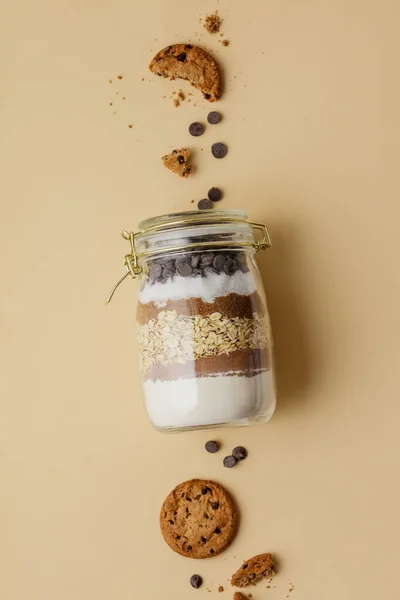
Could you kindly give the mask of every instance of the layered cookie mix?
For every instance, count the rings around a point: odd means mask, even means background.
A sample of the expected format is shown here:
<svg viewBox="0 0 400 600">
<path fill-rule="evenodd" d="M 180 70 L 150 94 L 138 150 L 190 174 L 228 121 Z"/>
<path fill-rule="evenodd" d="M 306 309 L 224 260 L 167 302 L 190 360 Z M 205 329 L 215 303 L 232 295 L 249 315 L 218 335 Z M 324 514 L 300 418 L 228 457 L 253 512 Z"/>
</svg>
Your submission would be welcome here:
<svg viewBox="0 0 400 600">
<path fill-rule="evenodd" d="M 215 252 L 195 252 L 154 260 L 149 263 L 146 278 L 140 291 L 137 314 L 139 354 L 147 409 L 153 423 L 159 427 L 176 427 L 185 424 L 191 428 L 251 418 L 263 405 L 274 404 L 273 382 L 271 374 L 271 346 L 268 315 L 265 304 L 265 299 L 257 289 L 257 282 L 246 261 L 246 253 L 229 251 Z"/>
</svg>

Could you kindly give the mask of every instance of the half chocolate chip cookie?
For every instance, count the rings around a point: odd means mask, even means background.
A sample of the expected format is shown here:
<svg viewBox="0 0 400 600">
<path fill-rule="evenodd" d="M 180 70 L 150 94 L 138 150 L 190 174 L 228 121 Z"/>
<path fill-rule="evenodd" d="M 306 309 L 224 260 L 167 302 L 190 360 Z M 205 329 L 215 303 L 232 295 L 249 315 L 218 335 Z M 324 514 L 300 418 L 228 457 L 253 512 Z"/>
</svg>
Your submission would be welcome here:
<svg viewBox="0 0 400 600">
<path fill-rule="evenodd" d="M 187 80 L 195 87 L 200 90 L 205 98 L 211 102 L 217 101 L 221 95 L 221 75 L 219 67 L 216 61 L 204 50 L 196 46 L 189 44 L 176 44 L 167 47 L 157 53 L 149 65 L 149 69 L 154 73 L 160 76 L 174 78 L 179 78 Z"/>
</svg>

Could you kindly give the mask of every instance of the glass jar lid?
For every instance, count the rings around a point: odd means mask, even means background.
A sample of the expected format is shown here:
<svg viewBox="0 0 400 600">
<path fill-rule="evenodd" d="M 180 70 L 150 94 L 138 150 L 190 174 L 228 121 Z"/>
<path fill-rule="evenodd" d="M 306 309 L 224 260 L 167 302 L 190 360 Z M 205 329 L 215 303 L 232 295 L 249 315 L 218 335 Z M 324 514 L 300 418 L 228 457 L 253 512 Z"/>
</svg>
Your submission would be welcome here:
<svg viewBox="0 0 400 600">
<path fill-rule="evenodd" d="M 121 236 L 130 242 L 130 253 L 125 255 L 124 262 L 127 272 L 115 285 L 107 301 L 110 302 L 116 289 L 126 277 L 136 278 L 142 273 L 141 259 L 170 252 L 177 253 L 197 249 L 205 250 L 216 247 L 221 248 L 252 249 L 256 251 L 271 247 L 271 240 L 266 225 L 247 221 L 247 214 L 239 210 L 204 210 L 200 211 L 190 211 L 163 215 L 145 220 L 139 223 L 139 232 L 122 231 Z M 260 240 L 256 240 L 254 234 L 255 229 L 263 234 Z"/>
</svg>

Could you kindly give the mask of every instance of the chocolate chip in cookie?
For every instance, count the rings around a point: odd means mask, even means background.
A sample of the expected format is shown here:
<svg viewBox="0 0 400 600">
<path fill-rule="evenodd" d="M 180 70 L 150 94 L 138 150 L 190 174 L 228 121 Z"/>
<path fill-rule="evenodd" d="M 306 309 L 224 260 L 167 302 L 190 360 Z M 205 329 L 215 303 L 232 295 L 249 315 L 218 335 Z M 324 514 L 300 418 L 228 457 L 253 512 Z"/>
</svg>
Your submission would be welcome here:
<svg viewBox="0 0 400 600">
<path fill-rule="evenodd" d="M 171 153 L 163 156 L 162 159 L 165 166 L 174 173 L 182 177 L 187 178 L 192 171 L 192 167 L 189 165 L 190 151 L 184 147 L 180 149 L 176 149 Z"/>
<path fill-rule="evenodd" d="M 189 81 L 191 84 L 202 92 L 204 97 L 211 102 L 217 101 L 221 95 L 221 73 L 217 62 L 205 51 L 197 46 L 189 44 L 176 44 L 167 47 L 157 53 L 151 62 L 149 68 L 153 73 L 166 78 L 181 78 Z"/>
<path fill-rule="evenodd" d="M 180 484 L 168 495 L 162 506 L 160 516 L 160 525 L 162 534 L 167 544 L 176 552 L 184 556 L 194 558 L 207 558 L 218 554 L 227 548 L 235 534 L 237 518 L 235 506 L 227 491 L 219 484 L 211 481 L 194 479 Z"/>
</svg>

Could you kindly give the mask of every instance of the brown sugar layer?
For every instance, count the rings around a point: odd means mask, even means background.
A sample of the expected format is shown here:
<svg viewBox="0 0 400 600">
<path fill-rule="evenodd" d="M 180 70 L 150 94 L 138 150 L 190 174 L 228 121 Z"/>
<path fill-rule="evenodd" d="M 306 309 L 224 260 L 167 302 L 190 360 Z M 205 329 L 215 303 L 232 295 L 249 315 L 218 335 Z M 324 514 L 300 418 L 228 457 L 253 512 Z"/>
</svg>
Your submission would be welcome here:
<svg viewBox="0 0 400 600">
<path fill-rule="evenodd" d="M 245 561 L 235 574 L 232 576 L 231 581 L 232 586 L 241 588 L 246 587 L 249 585 L 254 585 L 261 580 L 269 577 L 274 574 L 274 563 L 270 553 L 265 553 L 253 557 L 247 561 Z"/>
<path fill-rule="evenodd" d="M 245 350 L 237 350 L 229 354 L 219 355 L 204 358 L 200 358 L 183 364 L 175 363 L 167 365 L 163 365 L 157 364 L 150 367 L 143 375 L 144 381 L 151 380 L 172 381 L 180 379 L 220 376 L 231 374 L 232 375 L 247 377 L 252 377 L 260 373 L 271 369 L 271 355 L 268 349 L 249 349 Z"/>
<path fill-rule="evenodd" d="M 144 303 L 138 302 L 137 313 L 137 322 L 140 324 L 145 324 L 151 319 L 155 319 L 161 311 L 170 311 L 174 310 L 178 315 L 195 316 L 205 316 L 217 312 L 221 313 L 228 318 L 241 317 L 252 318 L 254 313 L 258 313 L 262 314 L 265 310 L 265 306 L 257 291 L 249 295 L 241 295 L 233 293 L 218 297 L 212 302 L 206 302 L 199 298 L 194 297 L 186 299 L 168 300 L 164 306 L 158 307 L 154 302 Z"/>
</svg>

